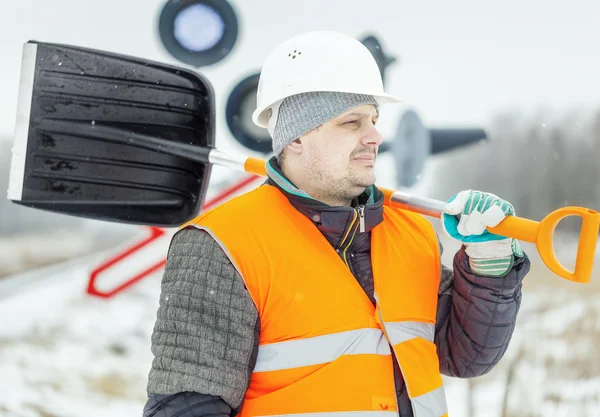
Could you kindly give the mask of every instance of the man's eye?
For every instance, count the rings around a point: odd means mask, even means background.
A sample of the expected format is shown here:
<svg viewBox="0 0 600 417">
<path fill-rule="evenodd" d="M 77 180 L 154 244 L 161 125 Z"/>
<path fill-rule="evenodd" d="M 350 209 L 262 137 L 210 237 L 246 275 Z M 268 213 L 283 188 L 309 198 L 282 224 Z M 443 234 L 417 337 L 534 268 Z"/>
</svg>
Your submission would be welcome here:
<svg viewBox="0 0 600 417">
<path fill-rule="evenodd" d="M 351 124 L 355 124 L 358 122 L 354 120 L 352 121 L 348 121 L 343 124 L 345 125 Z"/>
</svg>

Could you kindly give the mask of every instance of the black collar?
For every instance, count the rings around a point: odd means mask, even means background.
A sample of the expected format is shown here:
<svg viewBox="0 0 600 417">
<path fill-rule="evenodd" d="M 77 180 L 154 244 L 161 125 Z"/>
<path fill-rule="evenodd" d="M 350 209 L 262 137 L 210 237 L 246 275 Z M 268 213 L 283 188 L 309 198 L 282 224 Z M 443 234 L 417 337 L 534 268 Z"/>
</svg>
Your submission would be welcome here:
<svg viewBox="0 0 600 417">
<path fill-rule="evenodd" d="M 382 192 L 375 186 L 370 186 L 359 196 L 352 201 L 352 206 L 331 206 L 313 198 L 303 191 L 297 188 L 283 173 L 275 157 L 268 161 L 266 166 L 268 178 L 266 184 L 277 187 L 297 210 L 309 218 L 322 232 L 330 234 L 343 234 L 355 218 L 357 207 L 364 207 L 364 214 L 365 232 L 368 232 L 383 221 L 383 205 L 384 197 Z"/>
</svg>

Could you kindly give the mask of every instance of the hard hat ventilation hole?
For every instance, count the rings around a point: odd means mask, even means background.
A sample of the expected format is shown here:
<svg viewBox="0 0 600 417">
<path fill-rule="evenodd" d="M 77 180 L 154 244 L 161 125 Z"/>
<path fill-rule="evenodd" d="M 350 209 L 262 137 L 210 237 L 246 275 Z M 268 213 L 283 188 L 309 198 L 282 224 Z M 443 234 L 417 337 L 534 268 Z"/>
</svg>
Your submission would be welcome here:
<svg viewBox="0 0 600 417">
<path fill-rule="evenodd" d="M 290 53 L 289 52 L 288 57 L 292 57 L 290 58 L 295 59 L 297 55 L 298 57 L 302 53 L 296 50 L 294 50 L 293 53 Z"/>
</svg>

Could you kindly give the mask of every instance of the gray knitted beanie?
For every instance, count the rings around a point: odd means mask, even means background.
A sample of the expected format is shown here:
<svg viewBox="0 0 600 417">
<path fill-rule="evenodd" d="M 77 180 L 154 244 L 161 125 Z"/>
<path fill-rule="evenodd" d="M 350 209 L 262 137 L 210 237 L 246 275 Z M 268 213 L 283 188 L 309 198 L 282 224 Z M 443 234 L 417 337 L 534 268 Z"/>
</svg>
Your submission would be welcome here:
<svg viewBox="0 0 600 417">
<path fill-rule="evenodd" d="M 278 109 L 274 109 L 274 114 L 270 117 L 276 119 L 269 121 L 269 132 L 272 136 L 274 156 L 279 156 L 283 149 L 291 142 L 326 122 L 352 108 L 366 104 L 371 104 L 377 106 L 377 102 L 373 96 L 360 94 L 335 92 L 307 92 L 288 97 L 282 101 Z"/>
</svg>

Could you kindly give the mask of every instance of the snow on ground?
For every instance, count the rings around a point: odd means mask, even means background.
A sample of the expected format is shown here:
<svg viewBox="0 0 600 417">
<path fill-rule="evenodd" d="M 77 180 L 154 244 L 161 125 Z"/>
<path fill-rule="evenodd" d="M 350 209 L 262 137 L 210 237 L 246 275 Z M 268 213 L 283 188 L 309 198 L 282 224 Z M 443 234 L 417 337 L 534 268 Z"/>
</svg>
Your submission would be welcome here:
<svg viewBox="0 0 600 417">
<path fill-rule="evenodd" d="M 474 379 L 474 395 L 489 393 L 493 386 L 500 382 L 497 397 L 502 400 L 494 412 L 485 414 L 492 416 L 600 416 L 600 366 L 598 354 L 598 346 L 600 342 L 600 300 L 593 291 L 587 294 L 577 291 L 560 293 L 552 284 L 541 287 L 526 288 L 517 328 L 509 350 L 498 367 L 486 376 Z M 489 410 L 489 406 L 481 403 L 475 416 L 483 415 L 483 410 Z"/>
<path fill-rule="evenodd" d="M 79 232 L 65 229 L 60 229 L 41 233 L 32 233 L 16 236 L 0 236 L 0 277 L 10 275 L 22 271 L 68 260 L 74 257 L 91 253 L 95 248 L 89 237 Z"/>
<path fill-rule="evenodd" d="M 33 416 L 123 416 L 140 415 L 145 399 L 145 383 L 151 360 L 150 337 L 158 303 L 160 283 L 160 270 L 122 295 L 109 300 L 89 297 L 85 293 L 88 271 L 87 263 L 75 263 L 60 271 L 54 271 L 56 277 L 44 285 L 36 285 L 28 291 L 4 300 L 0 304 L 0 316 L 4 318 L 0 327 L 0 397 L 0 416 Z"/>
</svg>

